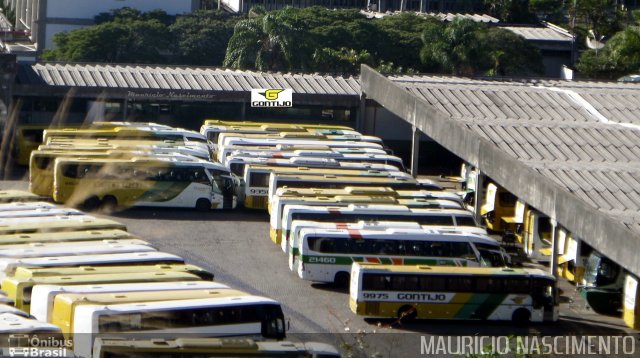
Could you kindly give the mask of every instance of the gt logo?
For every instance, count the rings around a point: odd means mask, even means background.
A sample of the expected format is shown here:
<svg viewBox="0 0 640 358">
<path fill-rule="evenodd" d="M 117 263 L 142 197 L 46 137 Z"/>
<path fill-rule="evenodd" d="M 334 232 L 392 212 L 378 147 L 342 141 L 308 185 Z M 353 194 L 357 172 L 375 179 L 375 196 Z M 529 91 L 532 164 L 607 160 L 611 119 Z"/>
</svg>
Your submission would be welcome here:
<svg viewBox="0 0 640 358">
<path fill-rule="evenodd" d="M 283 89 L 269 89 L 262 93 L 259 93 L 264 96 L 267 100 L 277 100 L 278 98 L 279 93 L 283 91 Z"/>
</svg>

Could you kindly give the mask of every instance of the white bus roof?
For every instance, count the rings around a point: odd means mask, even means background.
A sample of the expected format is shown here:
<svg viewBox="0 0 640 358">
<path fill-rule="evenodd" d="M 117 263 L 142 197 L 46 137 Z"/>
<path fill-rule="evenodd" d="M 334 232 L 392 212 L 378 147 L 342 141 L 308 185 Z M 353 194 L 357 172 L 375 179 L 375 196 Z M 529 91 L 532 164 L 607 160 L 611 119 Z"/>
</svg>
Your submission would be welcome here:
<svg viewBox="0 0 640 358">
<path fill-rule="evenodd" d="M 20 217 L 8 218 L 0 220 L 0 227 L 9 227 L 13 224 L 17 224 L 17 225 L 29 223 L 40 223 L 59 222 L 81 220 L 90 220 L 96 218 L 92 216 L 81 213 L 77 215 L 58 215 L 34 217 Z"/>
<path fill-rule="evenodd" d="M 176 282 L 158 282 L 136 283 L 110 284 L 74 285 L 35 285 L 32 292 L 32 298 L 30 310 L 31 315 L 38 319 L 45 321 L 49 319 L 48 315 L 52 307 L 55 296 L 60 293 L 106 293 L 129 292 L 159 291 L 168 290 L 220 289 L 228 288 L 228 286 L 220 283 L 208 281 L 180 281 Z"/>
<path fill-rule="evenodd" d="M 299 145 L 316 144 L 330 147 L 373 148 L 382 148 L 379 144 L 368 142 L 344 140 L 346 141 L 322 140 L 300 139 L 278 138 L 268 138 L 264 139 L 258 138 L 230 137 L 226 137 L 223 146 L 236 145 L 252 145 L 275 146 L 281 144 L 301 144 Z"/>
<path fill-rule="evenodd" d="M 446 229 L 422 228 L 418 229 L 406 228 L 389 228 L 385 230 L 358 230 L 355 233 L 354 230 L 342 229 L 304 228 L 300 232 L 300 237 L 311 236 L 336 237 L 343 238 L 362 238 L 373 237 L 394 240 L 427 240 L 431 238 L 450 241 L 471 241 L 475 243 L 483 243 L 499 247 L 499 243 L 494 239 L 485 235 L 480 235 L 453 229 Z"/>
<path fill-rule="evenodd" d="M 360 204 L 350 204 L 347 206 L 333 206 L 329 205 L 325 206 L 289 205 L 285 205 L 284 212 L 289 212 L 295 210 L 310 212 L 335 212 L 340 213 L 359 212 L 364 213 L 371 212 L 376 213 L 381 212 L 400 213 L 404 212 L 409 213 L 429 213 L 447 215 L 458 215 L 473 216 L 473 214 L 464 209 L 449 209 L 427 208 L 411 208 L 401 205 Z"/>
<path fill-rule="evenodd" d="M 47 202 L 38 201 L 34 202 L 22 202 L 0 203 L 0 212 L 11 211 L 19 211 L 30 210 L 38 208 L 59 208 L 59 206 L 55 204 Z"/>
<path fill-rule="evenodd" d="M 55 208 L 33 208 L 24 210 L 6 211 L 0 211 L 0 223 L 22 221 L 23 219 L 27 218 L 38 217 L 36 218 L 51 216 L 61 216 L 82 215 L 86 215 L 85 213 L 76 209 L 67 208 L 61 207 Z"/>
<path fill-rule="evenodd" d="M 0 313 L 0 333 L 5 334 L 30 333 L 49 332 L 53 332 L 57 333 L 61 330 L 55 325 L 35 320 L 11 313 Z"/>
<path fill-rule="evenodd" d="M 9 313 L 20 316 L 29 318 L 30 317 L 29 313 L 23 311 L 13 306 L 6 304 L 0 304 L 0 315 L 2 314 Z"/>
</svg>

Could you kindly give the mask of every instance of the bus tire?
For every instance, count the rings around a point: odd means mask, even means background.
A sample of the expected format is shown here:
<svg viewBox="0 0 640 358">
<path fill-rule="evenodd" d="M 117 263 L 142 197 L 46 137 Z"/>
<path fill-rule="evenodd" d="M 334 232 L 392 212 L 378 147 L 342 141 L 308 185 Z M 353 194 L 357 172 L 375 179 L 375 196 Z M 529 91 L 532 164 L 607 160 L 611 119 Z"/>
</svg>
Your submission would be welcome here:
<svg viewBox="0 0 640 358">
<path fill-rule="evenodd" d="M 114 196 L 108 195 L 103 198 L 101 206 L 102 210 L 109 213 L 112 212 L 116 211 L 118 207 L 118 203 L 116 198 Z"/>
<path fill-rule="evenodd" d="M 92 211 L 98 208 L 101 204 L 100 199 L 96 196 L 91 196 L 84 201 L 82 205 L 85 210 Z"/>
<path fill-rule="evenodd" d="M 530 311 L 524 308 L 519 308 L 513 312 L 512 316 L 512 320 L 515 324 L 522 325 L 529 323 L 531 316 L 531 315 Z"/>
<path fill-rule="evenodd" d="M 343 288 L 349 287 L 350 281 L 350 274 L 346 272 L 339 272 L 335 275 L 334 280 L 334 285 L 338 287 Z"/>
<path fill-rule="evenodd" d="M 399 308 L 397 314 L 398 320 L 400 321 L 404 320 L 405 322 L 409 322 L 415 320 L 417 317 L 417 308 L 413 306 L 407 305 L 406 305 Z"/>
<path fill-rule="evenodd" d="M 209 211 L 211 208 L 211 202 L 207 199 L 201 198 L 196 201 L 195 209 L 199 211 Z"/>
</svg>

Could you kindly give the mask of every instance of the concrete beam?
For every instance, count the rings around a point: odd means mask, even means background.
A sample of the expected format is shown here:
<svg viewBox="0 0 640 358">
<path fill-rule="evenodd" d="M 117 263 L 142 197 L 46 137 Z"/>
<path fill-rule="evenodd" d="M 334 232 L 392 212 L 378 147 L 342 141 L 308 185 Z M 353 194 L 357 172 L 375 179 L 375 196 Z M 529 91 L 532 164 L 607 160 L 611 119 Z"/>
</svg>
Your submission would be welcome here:
<svg viewBox="0 0 640 358">
<path fill-rule="evenodd" d="M 501 150 L 495 145 L 469 129 L 462 123 L 458 122 L 379 73 L 364 64 L 361 68 L 361 89 L 368 99 L 374 100 L 396 115 L 415 126 L 434 140 L 467 162 L 475 166 L 498 184 L 557 222 L 597 250 L 636 275 L 640 275 L 640 263 L 636 253 L 640 251 L 640 235 L 630 230 L 619 221 L 589 205 L 540 173 Z"/>
<path fill-rule="evenodd" d="M 411 162 L 411 174 L 414 178 L 418 176 L 419 153 L 419 149 L 421 132 L 414 126 L 412 128 L 412 139 Z"/>
</svg>

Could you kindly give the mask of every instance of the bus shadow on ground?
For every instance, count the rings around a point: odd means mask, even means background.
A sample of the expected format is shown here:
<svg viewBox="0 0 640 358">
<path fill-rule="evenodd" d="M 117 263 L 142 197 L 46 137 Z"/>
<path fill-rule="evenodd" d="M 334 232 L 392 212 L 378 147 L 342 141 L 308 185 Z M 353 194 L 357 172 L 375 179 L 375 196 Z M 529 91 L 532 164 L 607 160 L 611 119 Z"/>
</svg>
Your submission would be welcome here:
<svg viewBox="0 0 640 358">
<path fill-rule="evenodd" d="M 196 221 L 238 221 L 261 222 L 269 222 L 269 216 L 266 211 L 243 209 L 200 211 L 195 209 L 175 208 L 130 208 L 109 213 L 94 212 L 91 214 L 105 214 L 111 217 L 119 218 L 165 220 Z"/>
<path fill-rule="evenodd" d="M 599 335 L 616 336 L 629 334 L 628 328 L 621 326 L 613 326 L 597 321 L 572 317 L 561 317 L 557 322 L 533 323 L 526 325 L 518 325 L 508 321 L 462 321 L 418 319 L 406 322 L 396 319 L 386 319 L 364 318 L 365 322 L 374 326 L 401 330 L 416 333 L 440 335 L 471 335 L 494 336 L 504 336 L 506 331 L 510 335 L 518 336 L 533 335 L 547 336 L 588 335 Z"/>
</svg>

